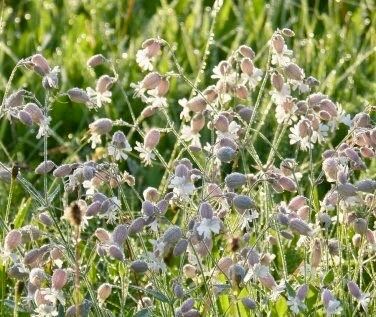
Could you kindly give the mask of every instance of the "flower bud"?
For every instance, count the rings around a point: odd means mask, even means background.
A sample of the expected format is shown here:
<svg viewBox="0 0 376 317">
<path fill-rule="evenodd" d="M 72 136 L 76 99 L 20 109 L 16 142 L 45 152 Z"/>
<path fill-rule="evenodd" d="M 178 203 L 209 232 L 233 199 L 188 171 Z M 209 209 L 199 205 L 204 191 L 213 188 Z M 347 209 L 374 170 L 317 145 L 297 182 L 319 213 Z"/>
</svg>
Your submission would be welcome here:
<svg viewBox="0 0 376 317">
<path fill-rule="evenodd" d="M 100 135 L 106 134 L 106 133 L 110 132 L 113 126 L 112 120 L 106 118 L 102 118 L 96 120 L 90 124 L 89 125 L 90 132 L 93 133 Z"/>
<path fill-rule="evenodd" d="M 151 129 L 145 136 L 144 141 L 144 147 L 150 150 L 154 149 L 158 144 L 160 140 L 160 134 L 159 130 L 155 129 Z"/>
<path fill-rule="evenodd" d="M 34 123 L 38 124 L 39 123 L 43 121 L 44 117 L 42 110 L 34 103 L 27 103 L 24 108 L 24 112 L 25 110 L 29 115 Z"/>
<path fill-rule="evenodd" d="M 192 279 L 196 277 L 196 270 L 195 266 L 194 266 L 190 264 L 185 264 L 183 267 L 183 273 L 187 278 L 191 278 Z"/>
<path fill-rule="evenodd" d="M 200 113 L 196 113 L 198 114 L 194 115 L 191 121 L 191 127 L 192 133 L 196 134 L 198 133 L 204 128 L 205 124 L 205 117 Z"/>
<path fill-rule="evenodd" d="M 18 117 L 20 121 L 24 124 L 29 126 L 32 125 L 33 121 L 32 118 L 28 112 L 24 110 L 22 110 L 18 113 Z"/>
<path fill-rule="evenodd" d="M 207 103 L 205 99 L 201 95 L 197 95 L 191 99 L 186 103 L 186 107 L 190 110 L 197 113 L 201 112 L 204 110 L 205 110 Z"/>
<path fill-rule="evenodd" d="M 256 308 L 256 302 L 250 298 L 248 297 L 242 299 L 242 304 L 247 308 L 251 310 L 257 309 Z"/>
<path fill-rule="evenodd" d="M 46 59 L 40 54 L 36 54 L 31 57 L 31 63 L 32 61 L 34 71 L 40 75 L 43 76 L 47 75 L 50 71 L 50 68 L 48 63 Z"/>
<path fill-rule="evenodd" d="M 351 295 L 355 298 L 359 300 L 362 296 L 362 293 L 360 289 L 356 283 L 352 281 L 349 281 L 347 284 L 348 289 Z"/>
<path fill-rule="evenodd" d="M 111 294 L 112 288 L 111 284 L 107 283 L 104 283 L 100 285 L 97 291 L 97 297 L 98 301 L 103 303 L 103 302 L 107 300 L 107 299 Z"/>
<path fill-rule="evenodd" d="M 303 80 L 304 76 L 305 76 L 304 73 L 303 69 L 302 69 L 297 65 L 293 63 L 289 63 L 291 64 L 286 65 L 284 69 L 286 76 L 291 79 L 299 81 Z"/>
<path fill-rule="evenodd" d="M 230 174 L 225 177 L 225 182 L 227 187 L 234 189 L 246 184 L 247 180 L 246 176 L 245 175 L 240 173 L 235 172 Z"/>
<path fill-rule="evenodd" d="M 52 276 L 52 287 L 59 290 L 63 288 L 64 287 L 66 283 L 68 278 L 67 273 L 64 269 L 55 269 Z"/>
<path fill-rule="evenodd" d="M 228 163 L 235 157 L 236 153 L 236 151 L 230 147 L 224 146 L 225 147 L 221 147 L 216 153 L 216 156 L 220 161 L 224 163 Z"/>
<path fill-rule="evenodd" d="M 293 231 L 305 236 L 311 236 L 313 232 L 309 225 L 302 220 L 298 218 L 293 218 L 295 219 L 291 219 L 289 223 L 289 226 Z"/>
<path fill-rule="evenodd" d="M 52 171 L 55 167 L 54 161 L 48 160 L 41 163 L 36 167 L 35 172 L 37 174 L 46 174 Z"/>
<path fill-rule="evenodd" d="M 110 233 L 106 230 L 102 228 L 97 228 L 94 234 L 98 239 L 100 242 L 104 243 L 109 241 L 110 239 Z"/>
<path fill-rule="evenodd" d="M 275 34 L 274 36 L 273 34 L 272 43 L 273 47 L 278 54 L 281 54 L 283 51 L 285 44 L 284 38 L 280 35 L 279 34 Z"/>
<path fill-rule="evenodd" d="M 11 251 L 15 250 L 22 242 L 22 235 L 20 231 L 15 229 L 9 231 L 6 236 L 5 239 L 4 246 L 6 250 Z"/>
<path fill-rule="evenodd" d="M 354 231 L 359 234 L 363 235 L 366 234 L 368 228 L 368 224 L 366 220 L 362 218 L 357 218 L 353 223 Z"/>
<path fill-rule="evenodd" d="M 182 236 L 182 232 L 179 226 L 170 226 L 165 232 L 162 237 L 163 242 L 174 245 L 175 244 L 179 241 Z"/>
<path fill-rule="evenodd" d="M 43 212 L 38 215 L 38 217 L 39 221 L 43 224 L 48 227 L 53 225 L 53 219 L 51 218 L 47 212 Z"/>
<path fill-rule="evenodd" d="M 200 204 L 199 209 L 200 214 L 202 218 L 204 218 L 211 219 L 213 216 L 213 209 L 210 203 L 204 202 Z"/>
<path fill-rule="evenodd" d="M 250 197 L 243 195 L 236 195 L 233 200 L 233 204 L 238 211 L 242 211 L 241 212 L 252 208 L 256 206 L 255 205 L 253 201 Z"/>
<path fill-rule="evenodd" d="M 112 233 L 112 241 L 118 245 L 118 246 L 122 246 L 128 236 L 128 228 L 123 224 L 118 224 L 114 229 Z"/>
<path fill-rule="evenodd" d="M 307 295 L 309 288 L 307 284 L 304 284 L 302 285 L 298 288 L 296 292 L 296 296 L 299 300 L 303 302 L 305 299 Z"/>
<path fill-rule="evenodd" d="M 136 260 L 131 263 L 130 267 L 134 272 L 139 273 L 144 273 L 148 270 L 148 266 L 146 262 L 141 260 Z"/>
<path fill-rule="evenodd" d="M 145 225 L 145 219 L 141 217 L 134 219 L 133 221 L 130 225 L 128 229 L 129 236 L 130 235 L 134 235 L 141 232 L 143 229 Z"/>
<path fill-rule="evenodd" d="M 278 180 L 278 184 L 285 190 L 291 192 L 295 192 L 297 190 L 297 186 L 295 182 L 290 178 L 283 176 Z"/>
<path fill-rule="evenodd" d="M 89 96 L 85 90 L 75 87 L 76 88 L 72 88 L 67 91 L 67 94 L 69 98 L 72 102 L 80 103 L 84 103 L 85 104 L 89 102 L 90 102 L 90 100 Z"/>
<path fill-rule="evenodd" d="M 102 64 L 106 61 L 106 58 L 101 54 L 98 54 L 94 55 L 88 59 L 87 64 L 88 67 L 93 68 Z"/>
<path fill-rule="evenodd" d="M 243 56 L 247 58 L 252 59 L 255 57 L 255 53 L 252 48 L 246 45 L 241 45 L 238 50 L 239 50 L 239 53 Z"/>
<path fill-rule="evenodd" d="M 184 239 L 180 239 L 175 246 L 173 250 L 173 256 L 177 257 L 181 255 L 186 252 L 188 245 L 188 240 Z"/>
<path fill-rule="evenodd" d="M 153 187 L 148 187 L 143 191 L 143 195 L 144 199 L 149 201 L 152 202 L 157 202 L 157 201 L 159 198 L 159 193 L 157 189 Z"/>
<path fill-rule="evenodd" d="M 271 81 L 272 85 L 277 91 L 281 91 L 283 87 L 284 83 L 284 79 L 282 75 L 280 73 L 276 72 L 274 72 L 271 76 Z"/>
<path fill-rule="evenodd" d="M 124 261 L 124 254 L 122 250 L 117 246 L 115 245 L 111 245 L 108 250 L 108 254 L 113 258 L 120 261 Z"/>
<path fill-rule="evenodd" d="M 65 177 L 72 173 L 72 166 L 69 164 L 64 164 L 59 166 L 54 170 L 53 175 L 55 177 Z"/>
</svg>

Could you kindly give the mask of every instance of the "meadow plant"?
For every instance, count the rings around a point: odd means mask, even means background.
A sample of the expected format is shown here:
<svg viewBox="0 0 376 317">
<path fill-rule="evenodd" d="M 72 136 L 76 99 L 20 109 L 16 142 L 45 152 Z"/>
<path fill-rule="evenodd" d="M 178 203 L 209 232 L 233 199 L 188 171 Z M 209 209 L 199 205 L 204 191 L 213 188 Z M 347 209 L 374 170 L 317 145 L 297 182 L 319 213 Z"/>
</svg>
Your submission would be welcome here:
<svg viewBox="0 0 376 317">
<path fill-rule="evenodd" d="M 35 131 L 35 138 L 43 141 L 41 163 L 33 168 L 36 176 L 26 180 L 24 171 L 8 162 L 1 163 L 0 179 L 9 183 L 9 204 L 1 219 L 2 239 L 1 260 L 7 272 L 6 302 L 15 315 L 27 313 L 36 316 L 197 316 L 328 315 L 375 312 L 374 264 L 376 245 L 374 226 L 376 182 L 371 167 L 376 148 L 376 128 L 369 107 L 354 115 L 347 114 L 340 103 L 318 89 L 320 80 L 305 73 L 304 65 L 298 65 L 288 44 L 294 32 L 288 28 L 276 30 L 267 44 L 267 63 L 259 64 L 255 50 L 243 43 L 212 69 L 210 86 L 202 87 L 200 80 L 214 39 L 211 32 L 200 72 L 195 82 L 190 81 L 175 58 L 174 48 L 162 38 L 146 39 L 137 52 L 136 59 L 140 69 L 139 81 L 124 87 L 114 62 L 104 52 L 91 57 L 83 67 L 105 69 L 92 87 L 72 87 L 63 92 L 60 88 L 60 68 L 37 53 L 18 62 L 14 71 L 23 68 L 40 76 L 46 99 L 38 100 L 31 89 L 14 87 L 10 78 L 1 105 L 1 117 L 12 125 L 26 125 Z M 50 114 L 52 101 L 66 97 L 69 103 L 88 108 L 92 115 L 74 159 L 53 161 L 48 142 L 54 132 Z M 9 210 L 14 183 L 19 183 L 33 200 L 31 223 L 14 228 Z M 130 158 L 146 170 L 157 164 L 165 170 L 159 186 L 153 187 L 144 179 L 135 178 Z M 130 122 L 110 115 L 114 89 L 120 91 L 132 118 Z M 168 96 L 171 81 L 189 84 L 193 92 L 175 101 Z M 173 68 L 167 73 L 158 73 L 158 61 L 162 57 L 169 59 Z M 166 136 L 174 138 L 176 146 L 168 151 L 161 151 L 159 146 Z M 132 98 L 141 100 L 145 105 L 139 115 L 132 110 Z M 269 99 L 273 106 L 267 114 L 262 106 L 262 99 Z M 179 119 L 171 115 L 171 108 L 180 109 Z M 272 140 L 264 134 L 265 129 L 272 130 Z M 213 11 L 214 20 L 220 6 L 219 0 Z M 286 146 L 291 157 L 284 156 Z"/>
</svg>

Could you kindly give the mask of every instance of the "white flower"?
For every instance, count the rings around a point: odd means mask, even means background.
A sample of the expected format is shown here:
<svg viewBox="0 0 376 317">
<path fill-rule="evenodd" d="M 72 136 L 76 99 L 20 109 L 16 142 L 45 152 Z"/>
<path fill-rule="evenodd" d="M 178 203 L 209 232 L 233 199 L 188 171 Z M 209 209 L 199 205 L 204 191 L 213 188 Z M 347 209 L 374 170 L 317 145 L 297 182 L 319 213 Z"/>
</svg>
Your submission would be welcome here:
<svg viewBox="0 0 376 317">
<path fill-rule="evenodd" d="M 149 148 L 144 147 L 144 145 L 137 141 L 136 142 L 136 146 L 134 149 L 140 153 L 139 155 L 142 161 L 145 166 L 152 165 L 152 160 L 156 159 L 155 158 L 155 154 L 154 154 L 152 149 L 147 149 Z"/>
<path fill-rule="evenodd" d="M 249 86 L 251 90 L 252 90 L 257 87 L 258 84 L 262 79 L 263 72 L 258 68 L 254 67 L 252 74 L 250 75 L 244 73 L 243 72 L 241 76 L 242 82 L 247 83 L 248 83 Z"/>
<path fill-rule="evenodd" d="M 89 109 L 94 108 L 94 109 L 101 108 L 103 104 L 110 103 L 111 103 L 111 100 L 112 92 L 107 90 L 103 92 L 96 91 L 91 88 L 92 87 L 87 87 L 86 91 L 91 101 L 92 102 L 87 104 L 87 105 Z"/>
<path fill-rule="evenodd" d="M 306 305 L 297 297 L 296 296 L 294 297 L 288 296 L 288 301 L 287 303 L 291 311 L 295 314 L 299 314 L 301 311 L 306 309 Z"/>
<path fill-rule="evenodd" d="M 91 148 L 94 149 L 95 149 L 98 144 L 101 144 L 102 140 L 101 142 L 101 135 L 96 133 L 92 133 L 89 139 L 89 140 L 91 143 Z"/>
<path fill-rule="evenodd" d="M 252 279 L 253 281 L 257 281 L 260 278 L 265 278 L 268 276 L 269 272 L 269 267 L 261 264 L 259 262 L 252 267 L 250 267 L 244 279 L 245 284 L 246 283 Z"/>
<path fill-rule="evenodd" d="M 49 135 L 51 131 L 50 130 L 49 125 L 51 121 L 51 118 L 49 117 L 45 117 L 37 124 L 39 124 L 39 128 L 38 133 L 36 137 L 38 139 L 42 138 L 41 137 L 46 135 L 47 136 Z"/>
<path fill-rule="evenodd" d="M 181 137 L 182 139 L 187 142 L 190 142 L 190 145 L 193 146 L 200 148 L 201 148 L 200 135 L 200 133 L 193 133 L 191 127 L 186 125 L 184 125 L 182 126 Z"/>
<path fill-rule="evenodd" d="M 83 181 L 82 185 L 85 189 L 86 191 L 86 195 L 89 196 L 93 196 L 95 194 L 97 190 L 95 184 L 94 179 L 90 179 L 92 180 L 87 180 Z"/>
<path fill-rule="evenodd" d="M 287 45 L 284 45 L 282 52 L 278 53 L 272 44 L 272 58 L 271 62 L 273 65 L 277 65 L 284 66 L 290 63 L 293 52 L 287 48 Z"/>
<path fill-rule="evenodd" d="M 56 306 L 48 304 L 42 304 L 40 305 L 33 311 L 37 314 L 33 314 L 33 316 L 38 317 L 51 317 L 58 316 L 59 314 L 57 310 Z"/>
<path fill-rule="evenodd" d="M 181 177 L 174 175 L 171 179 L 170 181 L 169 188 L 173 188 L 173 192 L 175 197 L 182 199 L 187 199 L 194 192 L 195 188 L 194 184 L 192 182 L 189 177 Z"/>
<path fill-rule="evenodd" d="M 325 307 L 326 312 L 327 316 L 336 315 L 340 315 L 342 311 L 342 309 L 341 305 L 339 301 L 335 299 L 331 299 Z"/>
<path fill-rule="evenodd" d="M 189 113 L 190 111 L 188 107 L 186 107 L 188 100 L 185 98 L 178 100 L 178 104 L 183 108 L 182 112 L 180 114 L 180 119 L 184 119 L 184 121 L 189 121 L 190 119 L 191 118 Z"/>
<path fill-rule="evenodd" d="M 206 218 L 203 219 L 200 224 L 197 228 L 197 232 L 205 238 L 210 238 L 211 236 L 211 232 L 218 234 L 221 226 L 221 222 L 219 218 L 215 217 L 214 217 L 210 219 Z"/>
<path fill-rule="evenodd" d="M 271 293 L 270 296 L 270 300 L 272 301 L 276 301 L 279 297 L 284 291 L 286 286 L 284 281 L 281 281 L 280 283 L 273 288 Z"/>
<path fill-rule="evenodd" d="M 238 125 L 235 121 L 231 121 L 226 132 L 216 131 L 218 140 L 217 141 L 217 142 L 224 138 L 228 138 L 232 140 L 236 140 L 239 138 L 238 133 L 238 132 L 240 129 L 241 128 L 239 124 Z"/>
<path fill-rule="evenodd" d="M 149 70 L 149 71 L 153 70 L 153 65 L 154 57 L 149 57 L 147 49 L 140 49 L 142 50 L 138 50 L 136 54 L 136 61 L 137 63 L 143 71 L 145 71 Z"/>
</svg>

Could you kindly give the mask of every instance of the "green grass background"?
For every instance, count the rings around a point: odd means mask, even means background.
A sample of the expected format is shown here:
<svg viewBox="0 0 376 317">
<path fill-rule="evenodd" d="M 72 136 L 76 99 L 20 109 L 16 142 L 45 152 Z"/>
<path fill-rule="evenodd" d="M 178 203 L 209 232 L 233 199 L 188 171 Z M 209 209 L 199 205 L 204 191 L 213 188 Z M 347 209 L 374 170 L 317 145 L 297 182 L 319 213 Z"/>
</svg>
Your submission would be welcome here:
<svg viewBox="0 0 376 317">
<path fill-rule="evenodd" d="M 95 74 L 86 67 L 86 60 L 94 54 L 101 53 L 114 60 L 121 79 L 121 84 L 131 98 L 132 92 L 128 84 L 140 80 L 143 76 L 134 59 L 137 50 L 146 38 L 160 36 L 176 47 L 176 56 L 187 77 L 193 81 L 199 71 L 211 23 L 211 7 L 214 1 L 194 0 L 94 0 L 28 0 L 0 1 L 0 97 L 2 97 L 9 75 L 18 60 L 40 52 L 47 58 L 52 66 L 61 66 L 61 93 L 73 87 L 86 87 L 94 85 L 95 77 L 109 71 L 101 66 Z M 293 49 L 298 64 L 302 66 L 308 74 L 320 79 L 320 90 L 342 105 L 348 112 L 357 113 L 369 105 L 375 105 L 376 97 L 376 4 L 372 0 L 350 1 L 306 1 L 225 0 L 217 19 L 214 42 L 208 58 L 205 75 L 199 86 L 200 90 L 210 83 L 210 69 L 241 44 L 247 44 L 257 52 L 256 65 L 261 68 L 265 65 L 267 57 L 267 43 L 276 28 L 290 27 L 297 35 L 287 43 Z M 96 117 L 106 116 L 130 120 L 130 114 L 119 89 L 113 89 L 113 103 L 97 113 L 91 113 L 81 105 L 73 104 L 64 96 L 58 97 L 52 108 L 52 123 L 54 134 L 49 141 L 49 156 L 57 162 L 67 159 L 73 160 L 89 123 Z M 17 161 L 25 167 L 24 172 L 29 178 L 34 177 L 31 172 L 41 160 L 42 142 L 35 139 L 35 132 L 23 127 L 19 124 L 11 125 L 3 119 L 0 123 L 0 161 L 10 165 Z M 12 202 L 11 219 L 18 215 L 16 226 L 26 225 L 31 217 L 29 202 L 20 186 L 16 186 Z M 11 90 L 23 87 L 34 92 L 42 100 L 44 93 L 38 76 L 27 70 L 17 71 Z M 143 170 L 131 159 L 126 166 L 137 178 L 139 184 L 156 186 L 157 186 L 164 168 L 157 166 L 150 170 Z M 178 99 L 189 96 L 191 88 L 181 80 L 172 80 L 169 98 L 171 117 L 177 122 L 180 107 L 177 103 Z M 158 149 L 168 158 L 175 141 L 174 137 L 165 137 Z M 157 69 L 163 73 L 171 70 L 175 67 L 167 55 L 161 55 Z M 0 209 L 6 208 L 9 186 L 0 183 Z M 272 114 L 264 130 L 267 137 L 273 138 L 272 126 L 275 120 Z M 136 115 L 140 113 L 143 107 L 139 100 L 130 99 Z M 162 126 L 165 122 L 157 116 L 144 124 Z M 90 158 L 90 149 L 86 146 L 81 155 L 81 159 Z M 287 143 L 283 152 L 286 156 L 294 156 Z M 269 98 L 264 98 L 264 106 L 269 102 Z M 0 287 L 3 299 L 5 289 Z M 34 178 L 35 183 L 42 182 Z"/>
</svg>

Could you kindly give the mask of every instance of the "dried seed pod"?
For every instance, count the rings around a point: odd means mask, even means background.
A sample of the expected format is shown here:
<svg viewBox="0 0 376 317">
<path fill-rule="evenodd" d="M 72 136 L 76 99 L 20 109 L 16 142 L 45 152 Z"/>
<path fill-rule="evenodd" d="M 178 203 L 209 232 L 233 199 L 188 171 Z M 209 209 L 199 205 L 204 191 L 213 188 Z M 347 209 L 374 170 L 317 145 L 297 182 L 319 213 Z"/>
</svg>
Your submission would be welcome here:
<svg viewBox="0 0 376 317">
<path fill-rule="evenodd" d="M 134 272 L 139 273 L 144 273 L 148 270 L 148 266 L 146 262 L 141 260 L 136 260 L 131 263 L 130 267 Z"/>
<path fill-rule="evenodd" d="M 112 288 L 111 284 L 107 283 L 104 283 L 100 285 L 97 291 L 97 297 L 98 301 L 103 303 L 103 302 L 107 300 L 107 299 L 111 294 Z"/>
<path fill-rule="evenodd" d="M 16 249 L 22 242 L 22 235 L 20 231 L 15 229 L 12 229 L 12 230 L 8 232 L 5 238 L 4 245 L 5 250 L 10 251 L 12 251 Z"/>
<path fill-rule="evenodd" d="M 52 276 L 52 287 L 55 289 L 62 289 L 65 285 L 67 281 L 68 277 L 66 270 L 62 269 L 55 269 Z"/>
<path fill-rule="evenodd" d="M 43 175 L 48 173 L 52 171 L 55 167 L 55 163 L 53 161 L 49 160 L 48 160 L 41 163 L 36 167 L 35 172 L 36 174 L 40 174 Z"/>
<path fill-rule="evenodd" d="M 84 215 L 86 211 L 84 208 L 86 206 L 86 202 L 82 200 L 77 201 L 71 203 L 71 204 L 64 209 L 64 218 L 73 226 L 77 226 L 77 227 L 81 225 Z"/>
</svg>

